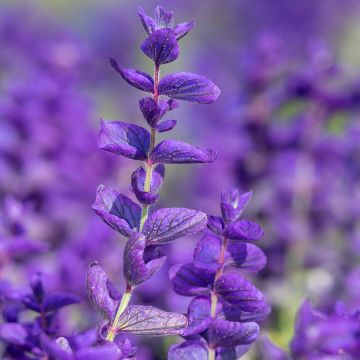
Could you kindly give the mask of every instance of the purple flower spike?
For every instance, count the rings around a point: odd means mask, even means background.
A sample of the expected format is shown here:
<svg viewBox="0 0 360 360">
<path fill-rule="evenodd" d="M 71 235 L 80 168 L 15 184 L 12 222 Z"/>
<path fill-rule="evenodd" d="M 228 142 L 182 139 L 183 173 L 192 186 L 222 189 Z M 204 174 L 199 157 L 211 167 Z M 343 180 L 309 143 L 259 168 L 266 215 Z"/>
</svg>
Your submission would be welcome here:
<svg viewBox="0 0 360 360">
<path fill-rule="evenodd" d="M 158 124 L 157 123 L 156 130 L 159 132 L 166 132 L 171 130 L 176 126 L 177 122 L 176 120 L 167 120 L 162 122 Z"/>
<path fill-rule="evenodd" d="M 247 323 L 233 322 L 225 320 L 219 319 L 211 323 L 207 335 L 208 340 L 209 344 L 212 348 L 221 347 L 234 347 L 240 345 L 244 345 L 249 344 L 253 342 L 258 338 L 259 332 L 259 327 L 257 323 L 253 322 Z"/>
<path fill-rule="evenodd" d="M 193 146 L 184 142 L 179 141 L 175 140 L 164 140 L 155 147 L 151 154 L 150 158 L 153 163 L 175 164 L 198 163 L 210 163 L 214 161 L 218 157 L 218 153 L 212 150 L 204 150 Z"/>
<path fill-rule="evenodd" d="M 252 241 L 258 241 L 263 237 L 264 233 L 261 227 L 256 223 L 250 220 L 240 220 L 236 222 L 228 225 L 225 231 L 224 235 L 228 238 L 233 240 Z"/>
<path fill-rule="evenodd" d="M 205 295 L 210 294 L 211 290 L 211 285 L 213 282 L 216 274 L 208 273 L 203 271 L 199 271 L 191 262 L 187 264 L 181 264 L 175 265 L 171 268 L 169 273 L 171 281 L 173 282 L 174 290 L 179 294 L 185 296 L 192 296 Z"/>
<path fill-rule="evenodd" d="M 161 244 L 170 242 L 178 238 L 190 235 L 195 234 L 205 229 L 207 222 L 207 217 L 205 213 L 199 211 L 182 208 L 164 208 L 156 211 L 149 216 L 144 225 L 143 230 L 148 245 Z"/>
<path fill-rule="evenodd" d="M 230 272 L 223 275 L 216 281 L 215 286 L 215 291 L 225 300 L 232 304 L 238 306 L 241 310 L 250 312 L 255 311 L 260 307 L 262 307 L 264 302 L 264 297 L 262 293 L 246 279 L 237 273 L 233 272 Z"/>
<path fill-rule="evenodd" d="M 150 135 L 147 130 L 139 126 L 118 121 L 106 121 L 101 120 L 100 125 L 100 129 L 98 137 L 98 146 L 102 149 L 106 151 L 132 159 L 139 160 L 146 160 L 150 145 Z"/>
<path fill-rule="evenodd" d="M 153 32 L 148 37 L 141 46 L 141 48 L 145 55 L 154 61 L 156 66 L 163 64 L 169 63 L 177 59 L 179 55 L 179 47 L 174 31 L 171 29 L 163 28 L 165 29 L 160 29 Z"/>
<path fill-rule="evenodd" d="M 203 270 L 211 272 L 215 272 L 222 266 L 218 262 L 220 256 L 221 248 L 221 240 L 218 236 L 211 234 L 205 234 L 200 240 L 197 245 L 194 252 L 194 258 L 193 262 L 196 267 Z"/>
<path fill-rule="evenodd" d="M 210 296 L 198 296 L 193 299 L 189 304 L 187 317 L 188 317 L 189 324 L 187 328 L 184 333 L 184 336 L 190 336 L 202 333 L 203 331 L 207 330 L 214 319 L 210 317 L 211 305 Z"/>
<path fill-rule="evenodd" d="M 111 227 L 123 235 L 129 237 L 133 230 L 139 226 L 141 214 L 141 208 L 129 198 L 114 190 L 108 188 L 101 184 L 98 188 L 95 202 L 92 207 L 100 218 Z"/>
<path fill-rule="evenodd" d="M 150 205 L 156 203 L 159 198 L 159 192 L 164 180 L 165 170 L 164 165 L 160 164 L 156 166 L 152 174 L 151 182 L 150 187 L 150 192 L 145 191 L 145 185 L 146 171 L 141 167 L 136 170 L 132 175 L 131 182 L 132 188 L 137 198 L 140 203 Z"/>
<path fill-rule="evenodd" d="M 148 74 L 144 72 L 138 70 L 132 69 L 121 69 L 117 62 L 114 58 L 110 57 L 110 63 L 114 70 L 119 73 L 124 80 L 129 84 L 134 87 L 140 90 L 152 93 L 154 92 L 154 81 L 152 77 Z"/>
<path fill-rule="evenodd" d="M 213 103 L 218 98 L 220 91 L 216 85 L 203 76 L 195 74 L 182 72 L 184 73 L 176 73 L 170 74 L 162 78 L 159 84 L 159 94 L 168 96 L 173 99 L 181 100 L 194 103 L 205 104 Z"/>
<path fill-rule="evenodd" d="M 234 222 L 240 217 L 250 200 L 252 196 L 252 191 L 246 193 L 241 196 L 238 189 L 234 188 L 227 191 L 224 191 L 221 196 L 221 208 L 223 217 L 226 223 Z"/>
<path fill-rule="evenodd" d="M 113 317 L 114 312 L 116 311 L 117 305 L 121 296 L 121 293 L 114 294 L 114 291 L 110 291 L 114 286 L 108 278 L 106 274 L 96 261 L 89 266 L 87 274 L 87 290 L 89 298 L 91 302 L 97 311 L 106 319 L 110 321 Z"/>
<path fill-rule="evenodd" d="M 203 342 L 197 341 L 186 341 L 178 345 L 171 345 L 168 355 L 168 360 L 185 360 L 189 359 L 198 360 L 208 360 L 208 351 L 207 347 Z"/>
<path fill-rule="evenodd" d="M 187 35 L 192 28 L 194 27 L 195 21 L 191 21 L 189 22 L 181 23 L 175 26 L 174 30 L 177 40 L 179 40 Z"/>
<path fill-rule="evenodd" d="M 187 318 L 183 315 L 176 313 L 166 312 L 151 306 L 131 305 L 121 314 L 116 332 L 129 332 L 140 335 L 162 336 L 167 335 L 175 335 L 182 334 L 187 325 Z"/>
<path fill-rule="evenodd" d="M 147 280 L 162 267 L 166 259 L 162 252 L 157 251 L 147 255 L 145 259 L 146 238 L 141 233 L 133 233 L 127 243 L 124 252 L 124 263 L 123 268 L 124 276 L 128 284 L 132 286 L 134 285 L 138 285 Z"/>
</svg>

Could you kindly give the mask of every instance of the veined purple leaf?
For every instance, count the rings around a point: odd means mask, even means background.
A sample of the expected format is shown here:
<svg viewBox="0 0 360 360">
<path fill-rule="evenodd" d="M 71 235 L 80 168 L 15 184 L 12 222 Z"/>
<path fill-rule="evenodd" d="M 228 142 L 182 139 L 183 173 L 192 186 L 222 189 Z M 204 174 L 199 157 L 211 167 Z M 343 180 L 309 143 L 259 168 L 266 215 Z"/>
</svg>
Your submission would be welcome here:
<svg viewBox="0 0 360 360">
<path fill-rule="evenodd" d="M 3 323 L 1 324 L 0 325 L 0 338 L 8 343 L 21 346 L 25 345 L 27 337 L 27 332 L 25 328 L 22 324 L 16 323 Z"/>
<path fill-rule="evenodd" d="M 156 130 L 161 133 L 162 132 L 166 132 L 171 130 L 176 126 L 177 122 L 176 120 L 166 120 L 156 125 Z"/>
<path fill-rule="evenodd" d="M 146 14 L 144 10 L 141 6 L 138 6 L 138 14 L 140 18 L 142 25 L 148 35 L 152 33 L 156 28 L 156 23 L 154 19 Z"/>
<path fill-rule="evenodd" d="M 154 14 L 154 18 L 158 29 L 165 28 L 172 28 L 174 23 L 174 12 L 172 11 L 166 11 L 162 6 L 158 5 L 155 9 Z"/>
<path fill-rule="evenodd" d="M 178 264 L 171 267 L 169 272 L 170 278 L 173 284 L 174 291 L 181 295 L 186 296 L 190 296 L 205 295 L 210 294 L 212 285 L 215 277 L 215 273 L 208 273 L 204 271 L 200 271 L 191 263 L 186 264 Z"/>
<path fill-rule="evenodd" d="M 209 229 L 218 235 L 222 236 L 224 228 L 224 223 L 221 217 L 209 215 L 208 218 L 208 225 L 207 225 Z"/>
<path fill-rule="evenodd" d="M 213 348 L 222 347 L 226 348 L 241 345 L 249 344 L 253 342 L 258 338 L 259 334 L 259 328 L 258 324 L 254 322 L 245 323 L 226 321 L 228 320 L 217 319 L 211 324 L 207 333 L 207 337 L 209 345 Z"/>
<path fill-rule="evenodd" d="M 131 180 L 132 188 L 136 196 L 140 203 L 150 205 L 155 203 L 159 198 L 159 192 L 164 180 L 165 170 L 164 165 L 160 164 L 155 167 L 152 173 L 150 185 L 150 192 L 145 191 L 145 187 L 146 171 L 141 167 L 135 170 L 132 176 Z"/>
<path fill-rule="evenodd" d="M 197 163 L 209 163 L 214 162 L 218 155 L 217 151 L 201 149 L 181 141 L 173 140 L 164 140 L 155 146 L 150 156 L 152 162 L 155 163 L 174 164 Z"/>
<path fill-rule="evenodd" d="M 157 30 L 153 31 L 142 44 L 141 48 L 145 55 L 154 61 L 157 66 L 164 64 L 169 63 L 177 59 L 179 55 L 179 46 L 175 35 L 174 30 L 167 28 Z"/>
<path fill-rule="evenodd" d="M 129 198 L 114 190 L 108 188 L 101 184 L 98 188 L 95 202 L 92 207 L 100 218 L 111 227 L 123 235 L 129 237 L 132 231 L 139 226 L 141 215 L 141 208 Z"/>
<path fill-rule="evenodd" d="M 266 264 L 267 259 L 264 253 L 260 248 L 253 244 L 236 241 L 230 241 L 227 247 L 227 252 L 229 255 L 227 259 L 226 264 L 251 272 L 257 272 L 264 268 Z"/>
<path fill-rule="evenodd" d="M 121 69 L 117 62 L 114 58 L 110 57 L 110 63 L 114 70 L 120 74 L 121 76 L 127 83 L 140 90 L 148 92 L 153 93 L 154 89 L 154 81 L 152 77 L 148 74 L 144 72 L 138 70 L 132 69 Z"/>
<path fill-rule="evenodd" d="M 252 312 L 263 306 L 264 301 L 264 297 L 262 293 L 246 279 L 237 273 L 233 272 L 223 274 L 216 282 L 215 285 L 215 290 L 222 298 L 230 303 L 238 306 L 240 310 Z"/>
<path fill-rule="evenodd" d="M 81 299 L 77 296 L 70 293 L 62 292 L 57 292 L 59 293 L 54 293 L 47 296 L 46 297 L 43 305 L 45 313 L 46 312 L 52 312 L 57 310 L 63 307 L 81 302 Z"/>
<path fill-rule="evenodd" d="M 193 299 L 189 304 L 187 317 L 189 322 L 189 324 L 185 331 L 183 335 L 186 336 L 190 336 L 202 333 L 203 332 L 208 329 L 211 323 L 214 319 L 210 317 L 211 307 L 211 301 L 209 296 L 198 296 Z"/>
<path fill-rule="evenodd" d="M 228 238 L 233 240 L 254 241 L 258 241 L 263 237 L 264 233 L 261 227 L 256 223 L 250 220 L 239 220 L 234 223 L 229 224 L 226 228 L 224 234 Z"/>
<path fill-rule="evenodd" d="M 174 30 L 177 40 L 179 40 L 188 34 L 190 30 L 194 27 L 195 22 L 193 21 L 189 21 L 191 22 L 186 22 L 178 24 L 175 26 Z"/>
<path fill-rule="evenodd" d="M 139 160 L 146 160 L 150 145 L 150 135 L 147 130 L 137 125 L 116 121 L 106 121 L 101 120 L 100 125 L 100 130 L 98 136 L 98 146 L 102 149 L 106 151 L 132 159 Z"/>
<path fill-rule="evenodd" d="M 194 257 L 193 262 L 196 267 L 202 270 L 213 272 L 216 272 L 220 266 L 219 261 L 221 249 L 221 244 L 222 240 L 217 236 L 213 234 L 209 233 L 204 235 L 197 244 L 194 253 Z"/>
<path fill-rule="evenodd" d="M 151 214 L 145 222 L 143 229 L 143 233 L 145 236 L 148 244 L 160 244 L 167 243 L 176 239 L 182 237 L 197 233 L 201 231 L 206 227 L 207 221 L 207 217 L 205 213 L 199 211 L 183 208 L 164 208 L 158 210 Z"/>
<path fill-rule="evenodd" d="M 240 217 L 244 210 L 247 205 L 251 199 L 252 195 L 252 191 L 245 193 L 241 195 L 238 189 L 232 187 L 232 189 L 222 192 L 221 199 L 221 208 L 223 217 L 226 223 L 230 223 L 236 221 Z"/>
<path fill-rule="evenodd" d="M 162 267 L 166 259 L 165 255 L 157 249 L 150 253 L 145 254 L 146 241 L 144 235 L 134 232 L 129 239 L 125 247 L 123 265 L 123 272 L 128 284 L 133 285 L 137 285 L 147 280 Z"/>
<path fill-rule="evenodd" d="M 184 315 L 163 311 L 154 307 L 150 306 L 132 305 L 134 306 L 128 306 L 121 315 L 118 323 L 117 332 L 130 332 L 139 335 L 164 336 L 165 335 L 175 335 L 182 334 L 187 325 L 187 319 Z"/>
<path fill-rule="evenodd" d="M 121 293 L 116 294 L 111 290 L 114 286 L 108 278 L 106 274 L 96 261 L 89 266 L 87 273 L 87 290 L 89 298 L 91 302 L 97 311 L 107 320 L 111 320 L 115 311 L 117 307 L 118 302 L 121 296 Z"/>
<path fill-rule="evenodd" d="M 167 75 L 160 80 L 158 89 L 160 95 L 165 95 L 171 98 L 190 102 L 206 104 L 214 102 L 218 98 L 220 91 L 216 85 L 206 78 L 200 75 L 182 72 L 180 73 L 175 73 Z"/>
<path fill-rule="evenodd" d="M 171 346 L 168 355 L 168 360 L 186 360 L 190 359 L 195 360 L 208 360 L 208 349 L 205 343 L 201 341 L 190 341 L 188 340 L 180 344 Z"/>
</svg>

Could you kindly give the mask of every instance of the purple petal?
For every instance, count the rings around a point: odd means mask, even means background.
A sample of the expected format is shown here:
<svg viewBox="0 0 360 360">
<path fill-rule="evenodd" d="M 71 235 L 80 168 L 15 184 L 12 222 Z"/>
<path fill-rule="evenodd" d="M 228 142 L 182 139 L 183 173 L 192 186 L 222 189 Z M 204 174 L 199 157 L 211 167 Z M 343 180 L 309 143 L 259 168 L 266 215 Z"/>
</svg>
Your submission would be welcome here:
<svg viewBox="0 0 360 360">
<path fill-rule="evenodd" d="M 206 346 L 203 342 L 197 341 L 185 341 L 178 345 L 172 345 L 169 350 L 168 356 L 168 360 L 186 360 L 190 359 L 195 360 L 208 360 L 208 350 Z"/>
<path fill-rule="evenodd" d="M 143 229 L 143 233 L 145 236 L 148 244 L 162 244 L 170 242 L 178 238 L 198 233 L 206 227 L 207 221 L 207 217 L 205 213 L 199 211 L 183 208 L 164 208 L 156 211 L 149 216 L 144 225 Z"/>
<path fill-rule="evenodd" d="M 221 199 L 221 208 L 223 217 L 226 223 L 234 222 L 240 217 L 250 200 L 252 196 L 252 191 L 246 193 L 241 195 L 238 189 L 234 188 L 230 190 L 222 192 Z"/>
<path fill-rule="evenodd" d="M 132 69 L 121 69 L 117 62 L 114 58 L 110 57 L 110 63 L 114 70 L 120 74 L 121 76 L 127 83 L 140 90 L 148 92 L 153 93 L 154 89 L 154 81 L 152 77 L 148 74 L 144 72 L 138 70 Z"/>
<path fill-rule="evenodd" d="M 219 237 L 212 234 L 205 234 L 200 240 L 197 245 L 194 252 L 194 257 L 193 262 L 196 267 L 203 270 L 212 272 L 216 272 L 220 267 L 219 262 L 222 241 Z"/>
<path fill-rule="evenodd" d="M 150 192 L 145 191 L 145 186 L 146 172 L 141 166 L 133 172 L 131 180 L 132 188 L 139 202 L 143 204 L 151 205 L 155 203 L 159 198 L 159 192 L 164 180 L 165 170 L 164 165 L 160 164 L 153 170 L 152 174 L 150 186 Z"/>
<path fill-rule="evenodd" d="M 141 6 L 138 6 L 138 14 L 139 16 L 143 27 L 147 33 L 147 34 L 151 34 L 156 28 L 156 24 L 155 20 L 146 14 L 144 10 Z"/>
<path fill-rule="evenodd" d="M 221 217 L 208 215 L 208 228 L 215 233 L 221 236 L 223 233 L 224 227 L 224 223 Z"/>
<path fill-rule="evenodd" d="M 197 103 L 208 104 L 214 102 L 218 98 L 220 91 L 217 86 L 205 77 L 195 74 L 182 72 L 184 73 L 174 73 L 166 76 L 161 79 L 158 88 L 159 94 L 167 96 L 174 99 Z"/>
<path fill-rule="evenodd" d="M 100 125 L 100 130 L 98 136 L 98 146 L 102 149 L 106 151 L 132 159 L 139 160 L 146 160 L 150 145 L 150 135 L 147 130 L 139 126 L 118 121 L 106 121 L 101 120 Z"/>
<path fill-rule="evenodd" d="M 236 272 L 230 272 L 223 275 L 216 281 L 215 285 L 215 289 L 218 294 L 225 300 L 232 304 L 236 305 L 242 310 L 252 312 L 263 306 L 264 298 L 263 294 L 254 286 L 247 280 Z"/>
<path fill-rule="evenodd" d="M 142 44 L 141 48 L 145 55 L 147 56 L 155 62 L 156 66 L 163 64 L 169 63 L 177 59 L 179 55 L 179 47 L 174 31 L 171 29 L 166 29 L 162 29 L 156 30 L 150 34 Z"/>
<path fill-rule="evenodd" d="M 211 301 L 209 296 L 198 296 L 193 299 L 189 304 L 187 317 L 188 317 L 189 324 L 187 328 L 184 333 L 184 336 L 189 336 L 199 334 L 208 329 L 210 324 L 213 320 L 210 315 L 211 307 Z"/>
<path fill-rule="evenodd" d="M 203 271 L 199 271 L 191 262 L 187 264 L 179 264 L 172 266 L 169 272 L 170 278 L 173 284 L 175 292 L 181 295 L 186 296 L 190 296 L 205 295 L 210 294 L 211 290 L 211 286 L 214 281 L 214 274 L 208 273 Z"/>
<path fill-rule="evenodd" d="M 124 276 L 128 284 L 133 285 L 137 285 L 147 280 L 156 272 L 161 268 L 165 261 L 167 257 L 160 253 L 153 254 L 157 256 L 149 256 L 145 260 L 144 255 L 146 245 L 146 241 L 144 236 L 139 233 L 133 233 L 127 243 L 125 247 L 124 254 L 124 263 L 123 268 Z M 146 260 L 150 260 L 147 263 Z"/>
<path fill-rule="evenodd" d="M 258 241 L 263 237 L 264 233 L 261 227 L 256 223 L 250 220 L 239 220 L 234 223 L 229 224 L 226 228 L 224 235 L 228 238 L 233 240 L 254 241 Z"/>
<path fill-rule="evenodd" d="M 25 328 L 22 324 L 14 323 L 3 323 L 1 324 L 0 325 L 0 339 L 5 341 L 8 343 L 16 345 L 22 346 L 26 344 L 27 334 L 27 332 Z"/>
<path fill-rule="evenodd" d="M 171 11 L 166 11 L 163 7 L 158 5 L 155 9 L 154 16 L 156 24 L 158 29 L 165 28 L 170 28 L 173 26 L 174 22 L 174 13 Z"/>
<path fill-rule="evenodd" d="M 158 336 L 182 334 L 187 325 L 187 319 L 184 315 L 163 311 L 154 307 L 150 306 L 132 305 L 134 306 L 128 306 L 125 311 L 121 315 L 118 324 L 117 332 L 130 332 L 139 335 L 145 335 Z"/>
<path fill-rule="evenodd" d="M 264 253 L 260 248 L 253 244 L 240 242 L 234 241 L 236 242 L 230 242 L 227 247 L 227 251 L 229 255 L 227 259 L 226 264 L 251 272 L 258 272 L 263 269 L 266 264 L 267 259 Z"/>
<path fill-rule="evenodd" d="M 227 320 L 218 319 L 211 324 L 207 333 L 207 337 L 209 345 L 213 348 L 222 347 L 234 347 L 240 345 L 250 344 L 256 340 L 259 334 L 259 328 L 258 324 L 254 322 L 244 323 L 227 321 Z"/>
<path fill-rule="evenodd" d="M 150 156 L 153 163 L 175 164 L 194 163 L 210 163 L 214 161 L 218 157 L 218 153 L 212 150 L 206 150 L 198 148 L 184 142 L 179 141 L 175 140 L 164 140 L 155 147 Z"/>
<path fill-rule="evenodd" d="M 43 305 L 45 313 L 46 312 L 51 312 L 56 311 L 64 307 L 81 302 L 81 299 L 77 296 L 74 295 L 70 293 L 63 292 L 59 292 L 57 293 L 51 294 L 46 297 Z"/>
<path fill-rule="evenodd" d="M 179 40 L 188 34 L 190 30 L 194 27 L 195 22 L 194 21 L 190 21 L 190 22 L 181 23 L 176 25 L 174 29 L 174 30 L 177 40 Z"/>
<path fill-rule="evenodd" d="M 92 207 L 100 218 L 111 227 L 123 235 L 129 237 L 133 229 L 137 228 L 139 226 L 141 215 L 141 208 L 129 198 L 114 190 L 108 188 L 101 184 L 98 188 L 95 202 Z"/>
<path fill-rule="evenodd" d="M 109 291 L 109 287 L 115 286 L 113 285 L 108 286 L 111 282 L 103 270 L 96 261 L 89 266 L 87 273 L 87 290 L 89 298 L 92 304 L 99 313 L 107 320 L 111 320 L 116 309 L 119 298 L 115 299 L 111 295 Z"/>
<path fill-rule="evenodd" d="M 95 346 L 97 347 L 91 347 L 82 349 L 76 352 L 75 356 L 75 360 L 98 360 L 102 359 L 111 360 L 117 360 L 120 358 L 121 354 L 121 350 L 113 343 L 106 343 L 106 344 Z"/>
<path fill-rule="evenodd" d="M 158 124 L 157 124 L 156 128 L 158 132 L 166 132 L 171 130 L 176 126 L 177 122 L 176 120 L 167 120 L 162 122 Z"/>
</svg>

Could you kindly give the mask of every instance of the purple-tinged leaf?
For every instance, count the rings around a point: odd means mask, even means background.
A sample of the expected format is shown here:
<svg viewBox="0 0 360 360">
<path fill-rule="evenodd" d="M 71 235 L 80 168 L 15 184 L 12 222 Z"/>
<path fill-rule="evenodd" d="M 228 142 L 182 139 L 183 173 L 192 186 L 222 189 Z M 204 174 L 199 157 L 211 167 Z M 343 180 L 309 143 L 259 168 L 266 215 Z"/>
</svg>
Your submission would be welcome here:
<svg viewBox="0 0 360 360">
<path fill-rule="evenodd" d="M 164 180 L 165 170 L 164 165 L 160 164 L 156 166 L 152 173 L 150 185 L 150 192 L 145 191 L 146 171 L 141 167 L 135 170 L 132 176 L 131 180 L 132 188 L 139 202 L 143 204 L 151 205 L 155 203 L 159 198 L 159 192 Z"/>
<path fill-rule="evenodd" d="M 161 108 L 153 99 L 149 97 L 145 97 L 139 101 L 139 107 L 144 117 L 147 122 L 151 127 L 155 127 L 158 122 L 161 118 L 166 112 L 168 108 Z"/>
<path fill-rule="evenodd" d="M 180 344 L 176 345 L 172 345 L 169 350 L 168 356 L 168 360 L 186 360 L 190 359 L 195 360 L 208 360 L 208 348 L 204 342 L 196 341 L 185 341 Z"/>
<path fill-rule="evenodd" d="M 239 274 L 234 272 L 230 272 L 223 275 L 216 281 L 215 286 L 215 290 L 222 298 L 230 303 L 238 306 L 240 310 L 252 312 L 263 306 L 264 302 L 264 297 L 262 293 L 246 279 Z"/>
<path fill-rule="evenodd" d="M 256 223 L 250 220 L 239 220 L 234 223 L 229 224 L 225 229 L 224 236 L 232 240 L 254 241 L 258 241 L 263 237 L 264 233 L 261 227 Z"/>
<path fill-rule="evenodd" d="M 166 312 L 151 306 L 132 305 L 134 306 L 128 306 L 121 315 L 118 323 L 117 332 L 130 332 L 139 335 L 147 335 L 156 336 L 175 335 L 182 334 L 187 325 L 187 318 L 183 315 L 176 313 Z"/>
<path fill-rule="evenodd" d="M 178 24 L 175 26 L 174 30 L 177 40 L 179 40 L 188 34 L 190 30 L 194 27 L 195 22 L 193 21 L 189 21 L 191 22 L 186 22 Z"/>
<path fill-rule="evenodd" d="M 118 360 L 122 354 L 120 349 L 118 348 L 116 344 L 112 343 L 107 343 L 93 347 L 90 347 L 82 349 L 76 352 L 74 360 L 100 360 L 104 359 L 109 360 Z"/>
<path fill-rule="evenodd" d="M 251 344 L 246 344 L 248 345 L 239 345 L 235 347 L 219 349 L 216 360 L 238 360 L 249 351 Z"/>
<path fill-rule="evenodd" d="M 52 359 L 63 360 L 73 360 L 74 358 L 72 354 L 71 348 L 66 348 L 69 350 L 65 350 L 61 345 L 61 341 L 66 341 L 67 346 L 69 345 L 68 344 L 65 338 L 60 338 L 55 341 L 51 340 L 45 333 L 41 334 L 40 340 L 42 347 L 43 351 Z"/>
<path fill-rule="evenodd" d="M 156 125 L 156 130 L 161 133 L 162 132 L 166 132 L 171 130 L 176 126 L 177 122 L 176 120 L 166 120 Z"/>
<path fill-rule="evenodd" d="M 198 148 L 187 143 L 175 140 L 164 140 L 155 146 L 150 156 L 152 162 L 155 163 L 174 164 L 197 163 L 210 163 L 216 160 L 218 154 L 216 151 Z"/>
<path fill-rule="evenodd" d="M 174 23 L 174 12 L 172 11 L 166 11 L 163 7 L 158 5 L 155 9 L 154 14 L 154 18 L 158 29 L 167 28 L 172 28 Z"/>
<path fill-rule="evenodd" d="M 116 294 L 116 298 L 113 297 L 114 293 L 113 290 L 111 294 L 108 288 L 112 288 L 114 286 L 108 278 L 106 274 L 96 261 L 89 266 L 87 273 L 87 290 L 89 298 L 92 304 L 99 313 L 106 319 L 111 320 L 115 311 L 116 310 L 119 298 L 117 296 L 121 294 Z"/>
<path fill-rule="evenodd" d="M 227 224 L 236 221 L 240 217 L 250 200 L 252 196 L 252 191 L 240 195 L 239 189 L 233 188 L 229 190 L 222 192 L 221 199 L 221 206 L 222 214 L 224 219 Z"/>
<path fill-rule="evenodd" d="M 209 215 L 208 218 L 208 225 L 207 225 L 210 230 L 219 235 L 222 236 L 224 229 L 225 226 L 223 221 L 221 217 Z"/>
<path fill-rule="evenodd" d="M 213 234 L 209 233 L 203 236 L 197 244 L 194 253 L 194 257 L 193 262 L 195 266 L 199 269 L 211 272 L 216 272 L 220 267 L 219 261 L 220 257 L 222 240 L 217 236 Z"/>
<path fill-rule="evenodd" d="M 142 50 L 146 56 L 153 60 L 156 66 L 163 64 L 169 63 L 177 59 L 179 55 L 179 47 L 174 31 L 171 29 L 165 28 L 163 29 L 155 30 L 148 36 L 142 44 L 141 47 Z"/>
<path fill-rule="evenodd" d="M 271 307 L 267 304 L 265 302 L 254 311 L 248 312 L 241 310 L 237 305 L 233 305 L 225 301 L 220 303 L 219 302 L 218 316 L 224 317 L 226 319 L 230 321 L 241 322 L 255 322 L 260 323 L 265 321 L 271 312 Z"/>
<path fill-rule="evenodd" d="M 137 285 L 147 280 L 156 272 L 160 269 L 166 260 L 166 256 L 157 249 L 151 254 L 145 254 L 146 240 L 143 234 L 137 233 L 133 233 L 127 243 L 124 251 L 123 270 L 124 276 L 128 284 L 132 285 Z"/>
<path fill-rule="evenodd" d="M 26 343 L 27 336 L 27 332 L 25 328 L 22 324 L 14 323 L 4 323 L 0 324 L 0 339 L 10 344 L 21 346 L 25 345 Z"/>
<path fill-rule="evenodd" d="M 266 264 L 267 259 L 264 253 L 260 248 L 253 244 L 236 241 L 229 242 L 227 247 L 227 251 L 229 255 L 226 262 L 226 265 L 230 265 L 250 272 L 258 272 L 263 269 Z"/>
<path fill-rule="evenodd" d="M 141 213 L 141 208 L 129 198 L 116 191 L 106 187 L 101 184 L 98 188 L 95 202 L 92 207 L 100 218 L 111 227 L 124 236 L 129 237 L 132 231 L 138 227 L 140 223 Z"/>
<path fill-rule="evenodd" d="M 138 14 L 140 18 L 142 25 L 144 29 L 148 35 L 152 33 L 156 28 L 156 23 L 154 19 L 146 14 L 144 10 L 141 6 L 138 6 Z"/>
<path fill-rule="evenodd" d="M 150 135 L 147 130 L 137 125 L 116 121 L 106 121 L 101 120 L 100 125 L 100 130 L 98 136 L 98 146 L 102 149 L 106 151 L 132 159 L 139 160 L 146 160 L 150 145 Z"/>
<path fill-rule="evenodd" d="M 190 296 L 205 295 L 210 294 L 212 285 L 216 274 L 200 271 L 191 263 L 187 264 L 179 264 L 172 266 L 169 272 L 170 278 L 173 284 L 174 291 L 181 295 L 186 296 Z"/>
<path fill-rule="evenodd" d="M 205 213 L 199 211 L 183 208 L 164 208 L 157 210 L 151 214 L 145 222 L 143 229 L 143 233 L 146 238 L 147 244 L 162 244 L 170 242 L 178 238 L 198 233 L 206 227 L 207 221 L 207 217 Z"/>
<path fill-rule="evenodd" d="M 210 315 L 211 309 L 211 301 L 209 296 L 198 296 L 193 299 L 189 304 L 187 317 L 189 322 L 189 324 L 185 331 L 183 335 L 186 336 L 190 336 L 194 335 L 199 334 L 208 329 L 210 324 L 213 320 Z"/>
<path fill-rule="evenodd" d="M 250 344 L 256 340 L 259 334 L 259 328 L 258 324 L 254 322 L 245 323 L 226 321 L 228 320 L 217 319 L 211 324 L 207 333 L 207 338 L 209 345 L 213 348 L 222 347 L 226 348 L 230 347 L 234 347 L 240 345 Z"/>
<path fill-rule="evenodd" d="M 81 302 L 81 299 L 77 296 L 70 293 L 62 292 L 57 292 L 59 293 L 54 293 L 47 296 L 46 297 L 43 305 L 45 313 L 46 312 L 51 312 L 56 311 L 64 307 L 75 304 Z"/>
<path fill-rule="evenodd" d="M 140 90 L 148 92 L 153 93 L 154 89 L 154 81 L 152 77 L 148 74 L 144 72 L 138 70 L 132 69 L 121 69 L 117 62 L 114 58 L 110 57 L 110 63 L 114 70 L 119 73 L 124 80 L 129 84 L 134 87 Z"/>
<path fill-rule="evenodd" d="M 206 104 L 213 103 L 218 98 L 220 91 L 216 85 L 206 78 L 200 75 L 182 72 L 183 73 L 175 73 L 167 75 L 160 80 L 158 88 L 159 94 L 168 96 L 173 99 L 181 100 L 196 103 Z"/>
</svg>

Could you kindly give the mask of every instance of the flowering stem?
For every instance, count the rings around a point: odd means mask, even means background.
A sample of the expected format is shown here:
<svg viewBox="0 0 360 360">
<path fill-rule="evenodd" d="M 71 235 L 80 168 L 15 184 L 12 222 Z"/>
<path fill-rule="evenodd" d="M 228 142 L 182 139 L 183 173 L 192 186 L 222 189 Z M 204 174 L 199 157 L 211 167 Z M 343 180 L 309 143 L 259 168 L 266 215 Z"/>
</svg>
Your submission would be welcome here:
<svg viewBox="0 0 360 360">
<path fill-rule="evenodd" d="M 116 334 L 116 331 L 118 323 L 120 316 L 124 311 L 127 307 L 131 298 L 133 287 L 129 285 L 127 285 L 125 292 L 117 309 L 117 311 L 113 322 L 110 328 L 106 337 L 106 341 L 113 342 Z"/>
</svg>

